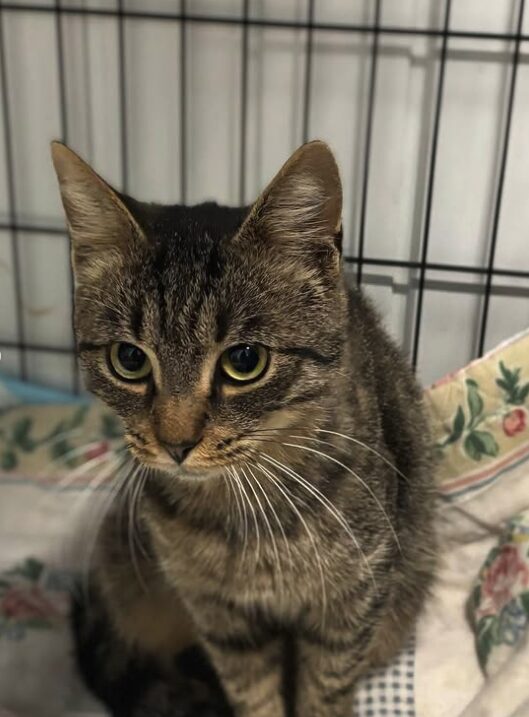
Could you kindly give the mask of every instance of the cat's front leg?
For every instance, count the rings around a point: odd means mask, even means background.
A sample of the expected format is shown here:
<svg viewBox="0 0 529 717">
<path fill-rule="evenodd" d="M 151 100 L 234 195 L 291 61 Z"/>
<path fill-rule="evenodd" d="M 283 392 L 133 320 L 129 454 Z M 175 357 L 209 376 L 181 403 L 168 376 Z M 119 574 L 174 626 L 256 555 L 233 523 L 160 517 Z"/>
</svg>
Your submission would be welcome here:
<svg viewBox="0 0 529 717">
<path fill-rule="evenodd" d="M 228 699 L 237 717 L 285 717 L 285 708 L 282 694 L 283 664 L 283 642 L 274 634 L 261 627 L 239 608 L 231 605 L 229 609 L 210 605 L 205 609 L 198 609 L 195 601 L 192 610 L 202 643 L 208 653 L 220 679 Z"/>
<path fill-rule="evenodd" d="M 307 634 L 298 641 L 299 670 L 296 711 L 296 717 L 351 717 L 354 692 L 359 676 L 365 671 L 368 660 L 368 645 L 372 632 L 370 628 L 352 631 L 342 628 Z"/>
</svg>

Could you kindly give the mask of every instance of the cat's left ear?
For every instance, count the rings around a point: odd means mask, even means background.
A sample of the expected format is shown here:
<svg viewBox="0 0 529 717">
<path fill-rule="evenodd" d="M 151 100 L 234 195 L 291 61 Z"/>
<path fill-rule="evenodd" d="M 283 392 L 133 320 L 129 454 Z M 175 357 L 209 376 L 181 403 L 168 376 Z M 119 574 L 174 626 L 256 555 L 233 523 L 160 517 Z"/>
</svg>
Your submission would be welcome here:
<svg viewBox="0 0 529 717">
<path fill-rule="evenodd" d="M 109 261 L 129 251 L 135 242 L 144 242 L 144 234 L 137 222 L 116 192 L 85 162 L 76 153 L 60 142 L 52 142 L 51 147 L 52 158 L 58 180 L 72 244 L 72 262 L 77 282 L 87 281 L 96 278 L 100 270 L 108 266 Z"/>
<path fill-rule="evenodd" d="M 321 141 L 312 141 L 301 146 L 288 160 L 256 201 L 245 223 L 267 241 L 284 246 L 298 252 L 306 252 L 309 248 L 308 243 L 319 247 L 323 245 L 334 246 L 341 252 L 342 220 L 342 190 L 338 167 L 329 146 Z"/>
</svg>

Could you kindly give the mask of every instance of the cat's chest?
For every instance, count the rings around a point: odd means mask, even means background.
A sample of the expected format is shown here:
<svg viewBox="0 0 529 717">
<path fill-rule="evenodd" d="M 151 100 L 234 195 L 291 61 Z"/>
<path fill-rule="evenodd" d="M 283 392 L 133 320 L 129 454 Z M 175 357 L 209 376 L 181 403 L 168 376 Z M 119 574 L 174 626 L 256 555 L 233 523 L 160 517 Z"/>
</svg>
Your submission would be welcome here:
<svg viewBox="0 0 529 717">
<path fill-rule="evenodd" d="M 265 609 L 286 602 L 293 611 L 301 610 L 309 597 L 311 590 L 310 576 L 313 572 L 310 556 L 304 555 L 302 547 L 291 543 L 266 540 L 262 534 L 259 539 L 254 535 L 244 536 L 244 539 L 230 539 L 228 534 L 205 528 L 201 530 L 184 519 L 165 517 L 153 512 L 149 517 L 149 526 L 153 551 L 167 579 L 182 593 L 199 594 L 217 594 L 221 591 L 227 599 L 236 600 L 243 598 L 251 603 L 258 603 Z M 321 576 L 317 571 L 316 593 L 321 590 Z"/>
</svg>

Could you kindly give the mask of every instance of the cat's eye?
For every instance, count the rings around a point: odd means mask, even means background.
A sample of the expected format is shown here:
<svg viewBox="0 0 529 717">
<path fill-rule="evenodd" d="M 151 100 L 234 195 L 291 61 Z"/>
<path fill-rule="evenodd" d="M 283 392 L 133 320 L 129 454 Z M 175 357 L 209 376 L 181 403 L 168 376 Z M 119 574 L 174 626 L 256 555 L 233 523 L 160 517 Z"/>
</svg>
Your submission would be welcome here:
<svg viewBox="0 0 529 717">
<path fill-rule="evenodd" d="M 260 377 L 265 371 L 268 365 L 268 351 L 262 346 L 258 344 L 241 344 L 228 348 L 222 355 L 220 361 L 220 367 L 225 376 L 236 382 L 248 382 L 253 381 Z"/>
<path fill-rule="evenodd" d="M 132 344 L 123 342 L 111 344 L 109 355 L 109 363 L 114 373 L 121 379 L 132 382 L 144 380 L 151 373 L 152 369 L 151 363 L 148 357 L 142 349 Z"/>
</svg>

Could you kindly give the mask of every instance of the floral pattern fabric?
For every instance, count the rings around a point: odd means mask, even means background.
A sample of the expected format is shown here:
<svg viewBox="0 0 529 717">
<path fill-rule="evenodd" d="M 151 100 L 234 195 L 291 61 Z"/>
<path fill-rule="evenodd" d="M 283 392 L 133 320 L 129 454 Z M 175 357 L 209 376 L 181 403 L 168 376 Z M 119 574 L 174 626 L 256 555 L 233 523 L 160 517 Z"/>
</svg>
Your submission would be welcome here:
<svg viewBox="0 0 529 717">
<path fill-rule="evenodd" d="M 499 376 L 495 382 L 501 391 L 500 396 L 501 404 L 492 411 L 486 411 L 480 385 L 472 378 L 465 378 L 466 396 L 466 407 L 458 404 L 449 435 L 437 443 L 436 447 L 440 453 L 450 444 L 460 442 L 461 448 L 471 460 L 480 461 L 485 456 L 496 457 L 500 450 L 493 431 L 480 428 L 485 422 L 490 425 L 494 421 L 500 424 L 504 434 L 510 438 L 525 431 L 527 424 L 527 410 L 523 408 L 512 408 L 516 406 L 522 406 L 529 396 L 529 381 L 520 385 L 521 366 L 510 370 L 500 359 L 498 366 Z"/>
<path fill-rule="evenodd" d="M 515 647 L 525 633 L 529 622 L 529 510 L 510 520 L 499 544 L 490 552 L 481 570 L 469 602 L 470 620 L 476 635 L 476 649 L 481 666 L 485 672 L 490 672 L 505 659 L 505 652 Z"/>
<path fill-rule="evenodd" d="M 439 488 L 446 500 L 459 501 L 468 499 L 489 487 L 514 467 L 525 461 L 529 462 L 529 336 L 528 332 L 457 372 L 439 381 L 425 392 L 425 401 L 431 415 L 435 446 L 439 458 L 438 469 Z"/>
<path fill-rule="evenodd" d="M 56 408 L 43 407 L 19 407 L 4 412 L 6 420 L 0 422 L 0 470 L 16 472 L 21 465 L 26 472 L 28 466 L 38 462 L 41 473 L 43 467 L 52 469 L 55 474 L 66 469 L 71 469 L 111 450 L 115 442 L 121 438 L 122 433 L 120 423 L 114 415 L 100 408 L 98 404 Z"/>
<path fill-rule="evenodd" d="M 0 573 L 0 639 L 22 640 L 28 630 L 54 629 L 65 618 L 68 609 L 71 581 L 68 575 L 57 571 L 51 571 L 39 560 L 30 558 L 12 568 Z"/>
</svg>

